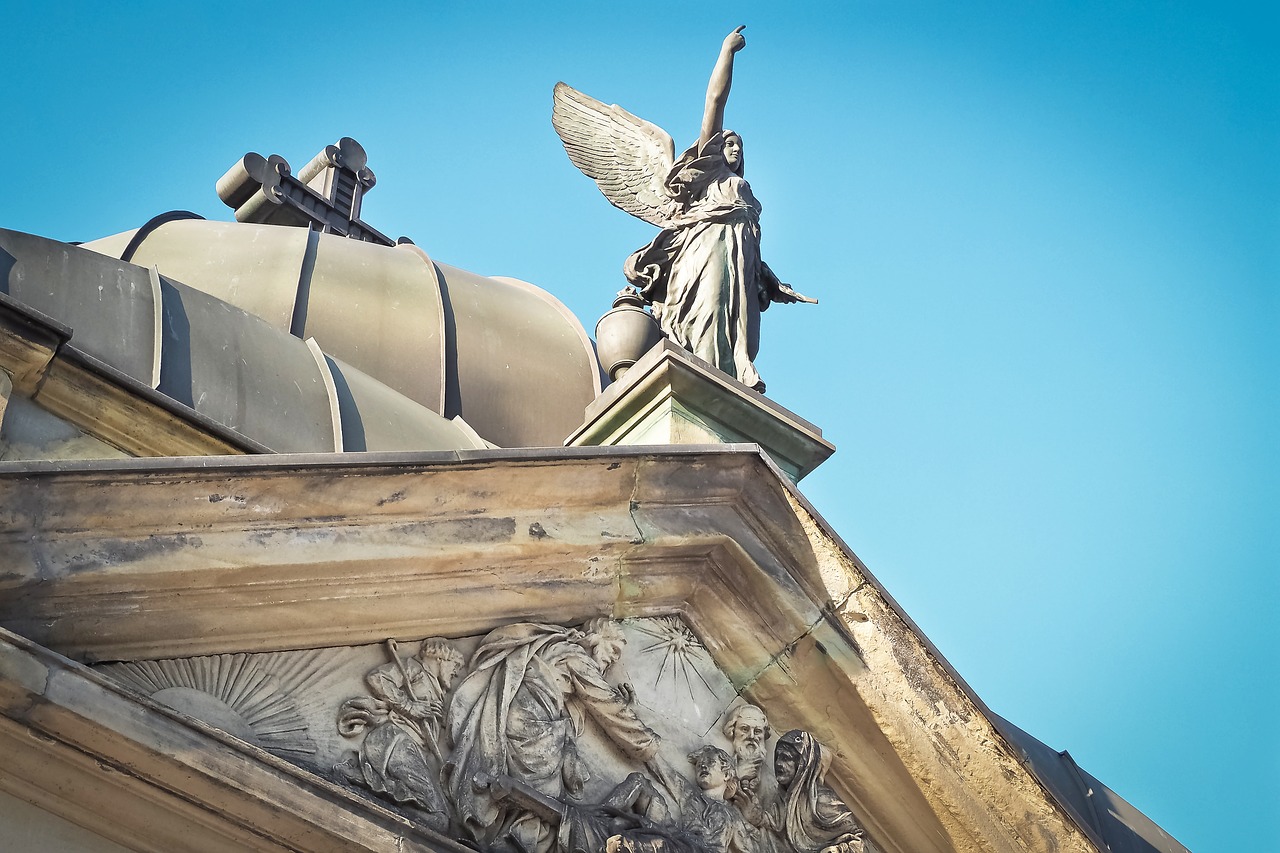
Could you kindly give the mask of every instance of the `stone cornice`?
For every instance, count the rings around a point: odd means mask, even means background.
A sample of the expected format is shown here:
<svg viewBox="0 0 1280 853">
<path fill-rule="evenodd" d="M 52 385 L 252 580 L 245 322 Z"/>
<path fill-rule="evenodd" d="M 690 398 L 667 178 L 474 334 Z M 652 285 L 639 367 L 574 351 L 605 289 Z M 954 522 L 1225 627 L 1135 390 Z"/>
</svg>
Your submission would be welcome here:
<svg viewBox="0 0 1280 853">
<path fill-rule="evenodd" d="M 0 465 L 0 625 L 82 660 L 132 659 L 357 644 L 386 639 L 470 635 L 507 622 L 531 620 L 569 623 L 589 617 L 682 613 L 743 696 L 767 709 L 778 728 L 805 727 L 837 752 L 831 775 L 885 851 L 1094 851 L 1094 847 L 997 734 L 985 709 L 781 473 L 756 447 L 577 448 L 516 451 L 119 460 L 99 463 Z"/>
</svg>

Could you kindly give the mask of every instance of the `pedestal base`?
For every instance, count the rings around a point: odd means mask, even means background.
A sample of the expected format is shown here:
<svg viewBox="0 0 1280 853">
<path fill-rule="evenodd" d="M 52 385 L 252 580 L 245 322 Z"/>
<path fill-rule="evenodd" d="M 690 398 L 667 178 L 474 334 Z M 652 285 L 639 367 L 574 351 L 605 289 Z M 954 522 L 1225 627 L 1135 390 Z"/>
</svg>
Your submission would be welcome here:
<svg viewBox="0 0 1280 853">
<path fill-rule="evenodd" d="M 586 408 L 586 421 L 565 443 L 571 446 L 599 446 L 742 443 L 757 443 L 794 482 L 799 480 L 828 458 L 836 448 L 822 438 L 821 430 L 665 339 L 651 350 Z"/>
</svg>

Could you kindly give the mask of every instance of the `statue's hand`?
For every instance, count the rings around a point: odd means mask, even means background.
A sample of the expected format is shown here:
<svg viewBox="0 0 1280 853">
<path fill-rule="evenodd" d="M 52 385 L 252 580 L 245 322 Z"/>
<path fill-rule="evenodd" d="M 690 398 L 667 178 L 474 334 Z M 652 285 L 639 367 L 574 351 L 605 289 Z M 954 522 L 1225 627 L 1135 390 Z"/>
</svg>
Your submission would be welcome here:
<svg viewBox="0 0 1280 853">
<path fill-rule="evenodd" d="M 741 31 L 746 27 L 743 25 L 738 27 L 726 37 L 723 43 L 722 49 L 730 53 L 735 53 L 744 48 L 746 44 L 745 37 L 741 35 Z"/>
<path fill-rule="evenodd" d="M 790 285 L 780 282 L 776 291 L 770 295 L 772 301 L 784 304 L 794 303 L 799 302 L 809 304 L 817 304 L 818 300 L 804 295 L 794 290 Z"/>
<path fill-rule="evenodd" d="M 847 833 L 838 838 L 830 845 L 822 849 L 819 853 L 863 853 L 866 849 L 862 831 Z"/>
<path fill-rule="evenodd" d="M 438 718 L 442 712 L 442 702 L 438 699 L 433 699 L 429 700 L 417 700 L 409 703 L 407 710 L 411 717 L 418 720 L 424 720 L 430 718 Z"/>
</svg>

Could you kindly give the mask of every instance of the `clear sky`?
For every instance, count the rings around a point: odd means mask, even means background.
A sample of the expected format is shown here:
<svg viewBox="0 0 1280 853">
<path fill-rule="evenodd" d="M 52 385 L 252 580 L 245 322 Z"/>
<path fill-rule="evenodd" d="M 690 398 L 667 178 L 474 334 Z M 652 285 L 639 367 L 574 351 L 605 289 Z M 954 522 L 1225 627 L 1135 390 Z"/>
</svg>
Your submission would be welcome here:
<svg viewBox="0 0 1280 853">
<path fill-rule="evenodd" d="M 1036 3 L 578 4 L 404 2 L 396 4 L 6 4 L 1 62 L 6 150 L 0 226 L 73 241 L 124 231 L 172 208 L 228 220 L 213 183 L 244 152 L 280 153 L 297 168 L 344 134 L 363 142 L 379 181 L 364 203 L 364 219 L 390 236 L 408 235 L 440 262 L 530 280 L 558 295 L 590 329 L 622 284 L 621 259 L 651 238 L 654 229 L 610 207 L 567 159 L 548 122 L 557 79 L 662 125 L 683 149 L 697 136 L 707 77 L 723 35 L 747 23 L 725 123 L 743 134 L 748 178 L 763 206 L 764 255 L 776 272 L 822 304 L 777 306 L 765 314 L 760 368 L 774 399 L 822 427 L 839 452 L 801 488 L 991 708 L 1072 757 L 1197 853 L 1275 849 L 1280 813 L 1278 567 L 1277 347 L 1280 313 L 1280 28 L 1275 4 Z"/>
</svg>

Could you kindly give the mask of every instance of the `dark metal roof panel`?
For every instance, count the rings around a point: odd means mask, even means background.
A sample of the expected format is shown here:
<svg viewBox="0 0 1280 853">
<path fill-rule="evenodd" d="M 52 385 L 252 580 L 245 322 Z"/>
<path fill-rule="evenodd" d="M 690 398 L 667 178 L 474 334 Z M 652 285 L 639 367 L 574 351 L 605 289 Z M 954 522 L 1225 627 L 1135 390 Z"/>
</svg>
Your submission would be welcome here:
<svg viewBox="0 0 1280 853">
<path fill-rule="evenodd" d="M 472 449 L 483 446 L 457 424 L 421 405 L 355 368 L 327 354 L 325 359 L 335 384 L 341 416 L 344 451 L 384 451 Z"/>
<path fill-rule="evenodd" d="M 441 294 L 429 260 L 411 248 L 407 249 L 382 246 L 319 232 L 312 236 L 315 259 L 303 281 L 294 332 L 303 337 L 314 337 L 321 348 L 425 407 L 443 415 L 445 375 L 444 314 Z"/>
<path fill-rule="evenodd" d="M 0 228 L 0 290 L 21 303 L 51 317 L 71 329 L 75 347 L 136 380 L 154 389 L 158 380 L 159 332 L 157 298 L 151 272 L 141 267 L 123 263 L 72 245 Z"/>
<path fill-rule="evenodd" d="M 336 450 L 335 412 L 321 367 L 305 342 L 273 328 L 268 322 L 200 291 L 162 276 L 160 280 L 163 305 L 163 355 L 159 390 L 170 397 L 278 452 L 331 451 Z"/>
<path fill-rule="evenodd" d="M 991 714 L 991 719 L 1001 733 L 1021 754 L 1024 761 L 1040 781 L 1102 849 L 1114 853 L 1190 853 L 1187 849 L 1134 807 L 1091 775 L 1079 768 L 1068 753 L 1056 751 L 998 715 Z"/>
<path fill-rule="evenodd" d="M 137 245 L 130 262 L 144 266 L 157 266 L 161 272 L 257 316 L 284 332 L 289 332 L 308 243 L 307 229 L 190 219 L 165 222 L 152 229 Z M 127 242 L 119 241 L 120 235 L 85 243 L 86 247 L 102 252 L 123 251 Z"/>
<path fill-rule="evenodd" d="M 559 302 L 533 285 L 506 279 L 487 277 L 437 263 L 435 267 L 456 338 L 456 386 L 446 398 L 446 415 L 459 414 L 485 438 L 501 446 L 559 446 L 583 422 L 585 408 L 599 392 L 599 371 L 587 335 Z"/>
</svg>

